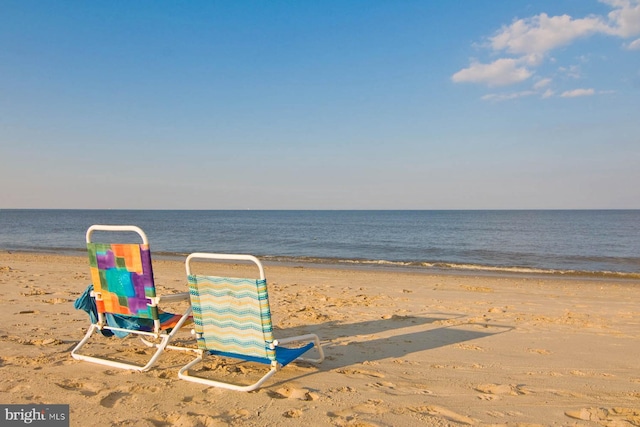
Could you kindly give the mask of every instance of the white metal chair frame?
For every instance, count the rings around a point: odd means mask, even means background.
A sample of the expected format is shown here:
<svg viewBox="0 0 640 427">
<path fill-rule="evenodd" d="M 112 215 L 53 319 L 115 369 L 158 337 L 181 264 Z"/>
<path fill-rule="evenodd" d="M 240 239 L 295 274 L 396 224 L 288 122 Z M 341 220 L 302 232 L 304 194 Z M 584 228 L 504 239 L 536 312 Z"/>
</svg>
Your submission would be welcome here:
<svg viewBox="0 0 640 427">
<path fill-rule="evenodd" d="M 189 369 L 203 361 L 206 350 L 198 349 L 198 357 L 179 370 L 179 378 L 205 385 L 246 392 L 258 389 L 282 367 L 277 361 L 272 361 L 268 372 L 256 382 L 250 385 L 243 386 L 201 377 L 190 374 Z M 265 276 L 263 267 L 260 261 L 253 255 L 235 254 L 197 253 L 192 253 L 187 258 L 185 262 L 186 272 L 189 277 L 192 273 L 190 262 L 194 259 L 227 260 L 248 261 L 252 262 L 258 267 L 260 280 L 265 280 Z M 318 363 L 324 361 L 324 354 L 318 336 L 313 333 L 304 335 L 275 340 L 269 347 L 272 349 L 279 345 L 293 342 L 306 341 L 312 341 L 319 354 L 319 358 L 307 358 L 299 357 L 294 360 L 299 361 L 304 361 Z M 192 329 L 192 334 L 196 332 Z"/>
<path fill-rule="evenodd" d="M 123 369 L 127 369 L 139 371 L 147 371 L 154 365 L 165 349 L 196 352 L 196 349 L 168 345 L 169 341 L 174 337 L 188 319 L 191 312 L 191 305 L 182 316 L 182 317 L 171 331 L 161 330 L 160 320 L 154 319 L 154 326 L 151 332 L 122 328 L 108 325 L 103 313 L 98 311 L 98 321 L 91 324 L 87 333 L 71 352 L 72 357 L 77 360 L 81 360 Z M 148 362 L 142 366 L 77 353 L 90 339 L 93 334 L 103 330 L 119 331 L 141 336 L 142 342 L 149 347 L 157 347 L 156 351 Z M 102 225 L 93 225 L 86 231 L 86 243 L 91 243 L 91 236 L 94 231 L 104 231 L 135 232 L 141 237 L 143 244 L 148 244 L 148 239 L 143 230 L 136 226 Z M 160 302 L 167 303 L 189 301 L 189 292 L 182 293 L 150 298 L 149 306 L 157 307 Z M 102 298 L 100 292 L 94 292 L 90 294 L 99 302 Z M 162 340 L 158 343 L 149 342 L 145 337 Z"/>
</svg>

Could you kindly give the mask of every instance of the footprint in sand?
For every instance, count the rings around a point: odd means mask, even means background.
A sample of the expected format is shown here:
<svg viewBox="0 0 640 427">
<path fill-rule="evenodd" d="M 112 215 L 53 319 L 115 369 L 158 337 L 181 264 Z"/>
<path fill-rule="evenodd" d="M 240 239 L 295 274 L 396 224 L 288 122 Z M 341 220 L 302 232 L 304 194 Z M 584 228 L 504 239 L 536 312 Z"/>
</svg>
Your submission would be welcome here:
<svg viewBox="0 0 640 427">
<path fill-rule="evenodd" d="M 328 391 L 333 392 L 345 392 L 352 393 L 357 392 L 357 389 L 353 387 L 347 386 L 342 386 L 334 388 L 333 388 Z"/>
<path fill-rule="evenodd" d="M 31 369 L 42 369 L 43 366 L 50 366 L 54 364 L 55 359 L 52 356 L 40 355 L 35 357 L 21 356 L 17 356 L 8 358 L 5 360 L 13 365 L 27 367 Z M 33 345 L 32 343 L 27 345 Z"/>
<path fill-rule="evenodd" d="M 29 290 L 30 291 L 20 293 L 21 296 L 31 296 L 46 295 L 50 293 L 51 292 L 47 292 L 41 289 L 35 288 L 33 288 Z"/>
<path fill-rule="evenodd" d="M 228 411 L 221 415 L 221 419 L 230 424 L 240 419 L 251 417 L 251 413 L 248 409 L 242 408 L 238 409 L 235 409 Z"/>
<path fill-rule="evenodd" d="M 33 340 L 31 344 L 38 346 L 45 346 L 58 345 L 63 344 L 63 341 L 56 339 L 52 338 L 48 338 L 48 339 L 37 340 Z"/>
<path fill-rule="evenodd" d="M 368 384 L 366 385 L 370 387 L 383 388 L 388 388 L 392 389 L 396 388 L 396 385 L 394 383 L 386 381 L 382 381 L 375 383 Z"/>
<path fill-rule="evenodd" d="M 42 302 L 49 304 L 59 304 L 71 302 L 72 300 L 64 298 L 54 298 L 50 299 L 42 300 Z"/>
<path fill-rule="evenodd" d="M 357 419 L 359 415 L 363 414 L 372 415 L 380 415 L 389 412 L 388 408 L 384 406 L 384 401 L 377 399 L 369 399 L 367 402 L 350 407 L 335 411 L 329 412 L 326 414 L 333 418 L 342 418 L 349 420 Z"/>
<path fill-rule="evenodd" d="M 614 408 L 584 408 L 577 410 L 566 411 L 565 415 L 571 418 L 586 421 L 595 421 L 602 425 L 640 425 L 640 409 L 636 409 L 620 407 L 616 407 Z"/>
<path fill-rule="evenodd" d="M 157 370 L 152 374 L 158 378 L 163 379 L 173 379 L 175 376 L 175 374 L 171 372 L 167 371 L 157 371 Z"/>
<path fill-rule="evenodd" d="M 149 427 L 162 427 L 167 426 L 182 427 L 205 426 L 215 426 L 228 425 L 233 418 L 225 419 L 226 422 L 218 421 L 213 421 L 212 418 L 217 418 L 220 414 L 214 411 L 212 417 L 211 414 L 201 414 L 190 412 L 185 414 L 185 413 L 172 412 L 163 417 L 147 418 Z M 126 423 L 122 422 L 118 424 L 113 425 L 131 425 Z M 139 424 L 140 420 L 136 420 L 135 425 Z M 146 427 L 147 424 L 141 424 Z"/>
<path fill-rule="evenodd" d="M 421 413 L 429 415 L 436 417 L 440 417 L 450 421 L 466 425 L 475 425 L 477 422 L 477 420 L 467 416 L 457 413 L 446 408 L 435 405 L 427 405 L 429 406 L 411 407 L 407 409 L 417 413 Z"/>
<path fill-rule="evenodd" d="M 65 380 L 55 384 L 59 387 L 65 390 L 78 392 L 84 396 L 90 397 L 97 395 L 100 390 L 104 389 L 104 385 L 96 383 L 85 383 L 69 380 Z"/>
<path fill-rule="evenodd" d="M 282 414 L 282 416 L 288 418 L 300 418 L 303 414 L 303 412 L 301 410 L 297 409 L 291 409 L 286 411 Z"/>
<path fill-rule="evenodd" d="M 508 395 L 515 396 L 520 395 L 529 394 L 533 391 L 525 386 L 519 385 L 497 384 L 482 384 L 475 387 L 475 390 L 481 392 L 486 396 L 480 396 L 484 400 L 492 400 L 492 396 Z"/>
<path fill-rule="evenodd" d="M 375 378 L 383 378 L 386 376 L 379 372 L 375 371 L 359 369 L 339 369 L 335 371 L 337 372 L 351 377 L 362 378 L 372 377 Z"/>
<path fill-rule="evenodd" d="M 484 348 L 481 347 L 476 345 L 468 344 L 457 344 L 455 347 L 466 350 L 481 351 L 481 352 L 485 351 Z"/>
<path fill-rule="evenodd" d="M 286 386 L 274 391 L 268 391 L 267 393 L 271 398 L 280 399 L 295 399 L 299 400 L 308 401 L 318 400 L 320 396 L 317 392 L 310 389 L 300 388 L 294 388 Z"/>
<path fill-rule="evenodd" d="M 433 394 L 433 392 L 425 388 L 416 387 L 411 384 L 396 384 L 391 382 L 385 381 L 378 381 L 380 382 L 366 384 L 367 387 L 373 388 L 390 395 L 400 396 L 413 395 L 429 395 Z"/>
<path fill-rule="evenodd" d="M 528 348 L 527 351 L 531 353 L 534 353 L 542 355 L 547 355 L 551 354 L 551 351 L 544 349 L 538 349 Z"/>
<path fill-rule="evenodd" d="M 477 286 L 460 286 L 464 289 L 468 291 L 474 292 L 485 293 L 492 293 L 493 289 L 492 288 Z"/>
<path fill-rule="evenodd" d="M 112 392 L 110 393 L 105 397 L 100 400 L 100 405 L 107 408 L 113 408 L 119 401 L 125 397 L 130 396 L 128 395 L 130 394 L 121 392 L 115 391 L 117 392 Z"/>
</svg>

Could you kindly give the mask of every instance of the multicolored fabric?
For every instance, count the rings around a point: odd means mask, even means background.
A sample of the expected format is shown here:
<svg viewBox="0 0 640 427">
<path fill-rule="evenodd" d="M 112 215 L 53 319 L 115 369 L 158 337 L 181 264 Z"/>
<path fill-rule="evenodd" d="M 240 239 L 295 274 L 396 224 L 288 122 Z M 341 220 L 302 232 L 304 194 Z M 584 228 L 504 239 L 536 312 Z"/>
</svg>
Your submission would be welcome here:
<svg viewBox="0 0 640 427">
<path fill-rule="evenodd" d="M 95 292 L 101 296 L 96 299 L 97 309 L 99 313 L 110 313 L 155 320 L 159 318 L 157 307 L 151 305 L 151 299 L 156 296 L 149 246 L 145 244 L 119 244 L 87 243 L 89 256 L 91 276 Z"/>
<path fill-rule="evenodd" d="M 190 296 L 197 342 L 200 349 L 233 355 L 253 357 L 275 361 L 275 349 L 269 348 L 273 341 L 272 326 L 266 280 L 190 275 L 188 277 Z"/>
</svg>

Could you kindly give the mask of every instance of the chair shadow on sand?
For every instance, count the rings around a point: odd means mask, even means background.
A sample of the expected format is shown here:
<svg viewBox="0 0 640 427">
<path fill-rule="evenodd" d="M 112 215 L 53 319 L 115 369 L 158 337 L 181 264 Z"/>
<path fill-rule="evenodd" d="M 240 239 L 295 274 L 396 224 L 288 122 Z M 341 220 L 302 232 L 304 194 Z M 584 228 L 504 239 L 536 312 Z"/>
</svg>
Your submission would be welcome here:
<svg viewBox="0 0 640 427">
<path fill-rule="evenodd" d="M 399 316 L 395 315 L 390 318 L 352 323 L 346 323 L 331 321 L 315 325 L 303 326 L 287 329 L 297 333 L 305 333 L 312 330 L 321 337 L 326 358 L 322 364 L 314 365 L 317 370 L 296 376 L 295 379 L 311 376 L 319 372 L 325 372 L 371 362 L 387 359 L 401 359 L 411 354 L 435 349 L 501 334 L 513 330 L 512 326 L 465 321 L 466 314 L 456 313 L 426 313 L 422 315 Z"/>
</svg>

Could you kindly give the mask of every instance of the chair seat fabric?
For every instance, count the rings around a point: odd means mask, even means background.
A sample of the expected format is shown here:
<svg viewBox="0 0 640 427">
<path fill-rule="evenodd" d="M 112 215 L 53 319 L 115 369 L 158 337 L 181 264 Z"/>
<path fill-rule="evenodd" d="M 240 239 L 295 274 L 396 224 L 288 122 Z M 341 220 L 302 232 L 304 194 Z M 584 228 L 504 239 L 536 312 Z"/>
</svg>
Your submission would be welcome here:
<svg viewBox="0 0 640 427">
<path fill-rule="evenodd" d="M 151 256 L 147 236 L 140 227 L 129 225 L 97 225 L 89 226 L 86 235 L 86 240 L 91 280 L 92 282 L 75 302 L 74 307 L 88 313 L 91 323 L 84 338 L 72 349 L 71 355 L 75 359 L 123 369 L 145 371 L 151 368 L 166 349 L 185 351 L 194 351 L 190 348 L 168 344 L 185 323 L 190 319 L 191 307 L 187 307 L 183 315 L 162 312 L 158 306 L 163 297 L 156 295 Z M 93 334 L 99 334 L 105 336 L 123 338 L 129 335 L 139 336 L 145 346 L 155 348 L 155 351 L 144 365 L 107 357 L 101 357 L 79 352 L 89 342 Z M 99 243 L 91 240 L 92 234 L 95 232 L 136 233 L 143 243 Z M 183 297 L 179 294 L 165 298 L 169 302 L 179 302 Z M 120 238 L 115 234 L 111 234 L 109 240 Z"/>
<path fill-rule="evenodd" d="M 296 348 L 289 348 L 277 346 L 275 347 L 276 355 L 276 361 L 283 367 L 290 363 L 312 348 L 314 344 L 312 341 L 303 346 Z M 206 353 L 212 355 L 233 358 L 253 362 L 265 364 L 271 364 L 271 359 L 233 353 L 211 350 Z"/>
<path fill-rule="evenodd" d="M 108 326 L 147 332 L 153 331 L 153 320 L 116 314 L 106 313 L 105 319 Z M 74 308 L 85 311 L 89 316 L 92 323 L 96 323 L 98 319 L 97 305 L 94 297 L 90 296 L 94 286 L 90 283 L 81 296 L 77 298 L 74 304 Z M 159 310 L 159 319 L 161 323 L 161 330 L 171 330 L 182 319 L 182 315 Z M 115 336 L 119 338 L 123 338 L 130 334 L 126 332 L 120 331 L 112 331 L 104 328 L 101 332 L 105 337 Z"/>
<path fill-rule="evenodd" d="M 258 359 L 275 360 L 275 355 L 269 344 L 273 342 L 271 317 L 269 305 L 266 280 L 196 275 L 188 275 L 188 281 L 198 347 L 206 351 L 210 350 L 232 354 L 241 354 Z"/>
<path fill-rule="evenodd" d="M 273 327 L 266 279 L 261 261 L 252 255 L 234 254 L 195 253 L 188 255 L 185 263 L 194 323 L 194 332 L 200 355 L 179 370 L 178 378 L 210 386 L 246 392 L 256 390 L 283 367 L 296 360 L 322 362 L 324 356 L 319 339 L 316 334 L 309 334 L 277 340 L 273 338 Z M 219 381 L 205 375 L 189 372 L 195 365 L 204 362 L 205 356 L 212 356 L 235 359 L 244 362 L 253 362 L 269 366 L 269 371 L 252 384 L 242 384 Z M 253 263 L 258 268 L 259 278 L 223 277 L 197 274 L 192 274 L 190 263 L 191 259 L 210 260 L 244 261 Z M 319 355 L 319 359 L 301 358 L 302 354 L 315 347 Z"/>
</svg>

